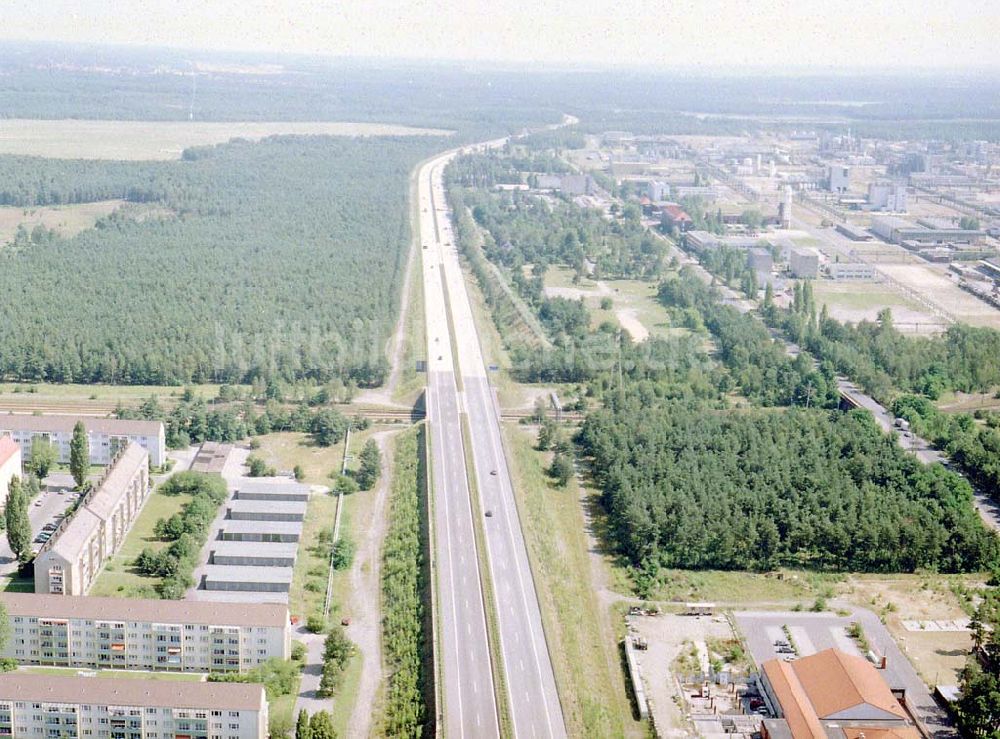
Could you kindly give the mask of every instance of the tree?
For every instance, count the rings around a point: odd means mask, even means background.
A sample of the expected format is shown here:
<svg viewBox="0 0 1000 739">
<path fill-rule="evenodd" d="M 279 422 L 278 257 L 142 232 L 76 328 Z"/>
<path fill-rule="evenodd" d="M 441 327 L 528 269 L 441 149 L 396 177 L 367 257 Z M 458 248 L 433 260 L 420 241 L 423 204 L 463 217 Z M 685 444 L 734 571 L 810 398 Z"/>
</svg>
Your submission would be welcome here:
<svg viewBox="0 0 1000 739">
<path fill-rule="evenodd" d="M 11 631 L 10 621 L 4 604 L 0 601 L 0 653 L 5 649 L 10 637 Z"/>
<path fill-rule="evenodd" d="M 78 490 L 82 489 L 89 469 L 90 459 L 89 443 L 86 430 L 82 421 L 78 421 L 75 425 L 70 445 L 70 470 Z"/>
<path fill-rule="evenodd" d="M 554 456 L 548 473 L 555 479 L 558 485 L 562 486 L 566 486 L 573 473 L 573 465 L 567 453 L 561 450 L 557 450 Z"/>
<path fill-rule="evenodd" d="M 332 477 L 335 481 L 333 487 L 333 492 L 342 495 L 355 493 L 359 491 L 360 487 L 356 479 L 348 475 L 344 475 L 339 473 L 333 473 Z"/>
<path fill-rule="evenodd" d="M 255 477 L 274 476 L 276 472 L 275 468 L 269 467 L 263 459 L 255 455 L 251 455 L 247 457 L 248 477 Z"/>
<path fill-rule="evenodd" d="M 37 436 L 32 439 L 31 448 L 31 458 L 28 468 L 40 479 L 45 479 L 58 460 L 58 452 L 56 448 L 47 438 L 41 436 Z"/>
<path fill-rule="evenodd" d="M 5 511 L 5 515 L 7 538 L 13 553 L 19 561 L 24 562 L 30 558 L 30 548 L 32 536 L 31 524 L 28 515 L 28 503 L 26 495 L 22 487 L 20 479 L 15 477 L 11 479 Z"/>
<path fill-rule="evenodd" d="M 304 479 L 305 475 L 304 470 L 301 465 L 295 465 L 293 469 L 293 474 L 296 481 L 300 482 Z"/>
<path fill-rule="evenodd" d="M 356 476 L 359 486 L 364 490 L 370 490 L 373 486 L 378 478 L 381 464 L 381 455 L 377 444 L 373 439 L 369 439 L 364 445 L 360 454 L 360 465 Z"/>
<path fill-rule="evenodd" d="M 305 709 L 301 709 L 298 716 L 295 734 L 295 739 L 312 739 L 312 733 L 308 714 Z"/>
<path fill-rule="evenodd" d="M 546 451 L 552 446 L 558 435 L 558 430 L 555 422 L 549 418 L 545 418 L 540 425 L 537 437 L 537 447 L 539 451 Z"/>
<path fill-rule="evenodd" d="M 309 431 L 318 446 L 327 447 L 337 443 L 344 438 L 347 429 L 348 423 L 342 414 L 334 409 L 326 408 L 317 413 L 310 422 Z"/>
<path fill-rule="evenodd" d="M 310 739 L 337 739 L 337 735 L 333 725 L 331 714 L 327 711 L 323 710 L 313 714 L 310 720 Z"/>
</svg>

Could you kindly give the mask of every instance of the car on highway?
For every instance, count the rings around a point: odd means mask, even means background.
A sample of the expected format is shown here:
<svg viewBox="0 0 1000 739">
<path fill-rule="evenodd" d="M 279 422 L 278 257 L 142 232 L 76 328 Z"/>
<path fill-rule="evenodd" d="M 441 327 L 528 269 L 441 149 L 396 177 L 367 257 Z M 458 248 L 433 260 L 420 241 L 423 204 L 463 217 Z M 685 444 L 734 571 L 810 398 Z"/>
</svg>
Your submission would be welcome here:
<svg viewBox="0 0 1000 739">
<path fill-rule="evenodd" d="M 493 476 L 497 476 L 498 473 L 496 469 L 492 469 L 490 472 L 490 475 Z"/>
<path fill-rule="evenodd" d="M 489 509 L 485 511 L 485 516 L 488 517 L 492 517 L 493 515 L 493 511 L 490 509 Z"/>
</svg>

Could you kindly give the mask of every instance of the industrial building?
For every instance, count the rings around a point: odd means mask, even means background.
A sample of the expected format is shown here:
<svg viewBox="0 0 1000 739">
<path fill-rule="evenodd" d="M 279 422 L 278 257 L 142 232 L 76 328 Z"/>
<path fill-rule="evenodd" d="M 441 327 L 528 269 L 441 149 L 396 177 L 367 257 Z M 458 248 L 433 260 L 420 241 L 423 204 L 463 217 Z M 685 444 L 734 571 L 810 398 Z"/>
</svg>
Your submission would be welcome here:
<svg viewBox="0 0 1000 739">
<path fill-rule="evenodd" d="M 0 509 L 5 508 L 7 497 L 9 493 L 9 488 L 12 478 L 22 476 L 22 459 L 20 446 L 8 436 L 0 434 Z"/>
<path fill-rule="evenodd" d="M 0 736 L 20 738 L 33 737 L 91 737 L 95 739 L 265 739 L 268 735 L 268 706 L 263 686 L 259 684 L 218 683 L 25 674 L 19 672 L 0 675 Z"/>
<path fill-rule="evenodd" d="M 819 269 L 819 257 L 818 253 L 815 249 L 805 248 L 795 248 L 790 251 L 789 262 L 790 271 L 794 277 L 802 279 L 814 279 L 818 277 Z"/>
<path fill-rule="evenodd" d="M 866 263 L 845 263 L 835 262 L 827 265 L 826 268 L 830 277 L 835 280 L 860 281 L 870 281 L 876 279 L 877 274 L 874 266 Z"/>
<path fill-rule="evenodd" d="M 75 425 L 81 421 L 87 431 L 91 465 L 108 465 L 118 452 L 130 443 L 137 444 L 148 452 L 151 466 L 160 467 L 166 462 L 165 433 L 163 423 L 156 421 L 128 420 L 58 415 L 34 415 L 8 414 L 0 416 L 0 437 L 7 433 L 20 445 L 22 458 L 25 463 L 30 461 L 32 440 L 38 437 L 45 438 L 57 448 L 60 463 L 67 464 L 70 458 L 70 443 Z"/>
<path fill-rule="evenodd" d="M 867 202 L 869 209 L 875 210 L 904 213 L 908 211 L 908 191 L 906 185 L 890 182 L 873 182 L 869 184 Z"/>
<path fill-rule="evenodd" d="M 271 658 L 288 659 L 291 653 L 291 626 L 287 608 L 279 605 L 258 603 L 225 605 L 185 600 L 157 600 L 85 597 L 67 598 L 55 595 L 16 593 L 2 593 L 0 599 L 10 618 L 11 636 L 1 655 L 23 664 L 105 669 L 132 669 L 206 672 L 211 671 L 247 671 Z"/>
<path fill-rule="evenodd" d="M 293 501 L 308 502 L 310 495 L 310 488 L 306 485 L 282 478 L 263 478 L 253 480 L 241 479 L 235 483 L 235 489 L 233 497 L 236 500 L 256 500 Z"/>
<path fill-rule="evenodd" d="M 863 241 L 865 242 L 874 240 L 872 234 L 849 223 L 837 223 L 835 229 L 842 235 L 853 241 Z"/>
<path fill-rule="evenodd" d="M 305 517 L 307 504 L 303 502 L 275 500 L 256 500 L 236 499 L 229 502 L 227 508 L 227 519 L 235 521 L 273 521 L 302 522 Z"/>
<path fill-rule="evenodd" d="M 924 244 L 947 244 L 952 243 L 975 244 L 983 237 L 984 233 L 979 230 L 955 228 L 930 228 L 896 216 L 875 216 L 872 221 L 871 231 L 878 236 L 888 242 L 898 244 L 909 241 Z"/>
<path fill-rule="evenodd" d="M 841 165 L 829 165 L 827 173 L 827 189 L 831 192 L 842 194 L 848 192 L 850 185 L 850 167 Z"/>
<path fill-rule="evenodd" d="M 668 228 L 675 228 L 682 232 L 690 229 L 693 225 L 693 220 L 678 204 L 665 204 L 661 210 L 661 221 L 662 225 Z"/>
<path fill-rule="evenodd" d="M 648 183 L 646 193 L 650 201 L 657 202 L 661 202 L 669 199 L 671 194 L 671 189 L 668 183 L 661 181 L 652 181 Z"/>
<path fill-rule="evenodd" d="M 758 275 L 758 278 L 765 278 L 769 276 L 773 267 L 773 257 L 771 251 L 765 248 L 750 248 L 747 253 L 747 267 Z"/>
<path fill-rule="evenodd" d="M 298 545 L 295 543 L 269 542 L 216 541 L 211 544 L 208 563 L 218 565 L 265 567 L 293 567 L 297 556 Z"/>
<path fill-rule="evenodd" d="M 209 590 L 250 591 L 256 592 L 287 593 L 291 587 L 294 571 L 289 567 L 257 567 L 218 565 L 206 565 L 204 569 L 204 589 Z"/>
<path fill-rule="evenodd" d="M 111 463 L 103 478 L 82 500 L 76 511 L 59 526 L 49 541 L 43 546 L 34 563 L 35 593 L 81 596 L 86 594 L 104 562 L 121 547 L 130 528 L 149 495 L 149 453 L 136 443 L 129 443 Z"/>
<path fill-rule="evenodd" d="M 299 542 L 302 530 L 302 523 L 294 522 L 231 520 L 225 520 L 219 534 L 219 539 L 223 541 L 280 542 Z"/>
<path fill-rule="evenodd" d="M 828 649 L 810 656 L 788 661 L 776 659 L 764 663 L 759 680 L 762 694 L 775 719 L 764 719 L 761 734 L 764 739 L 860 739 L 864 737 L 891 737 L 895 739 L 921 739 L 921 734 L 904 706 L 905 694 L 900 690 L 898 696 L 889 688 L 874 665 L 862 657 L 849 655 L 836 649 Z"/>
</svg>

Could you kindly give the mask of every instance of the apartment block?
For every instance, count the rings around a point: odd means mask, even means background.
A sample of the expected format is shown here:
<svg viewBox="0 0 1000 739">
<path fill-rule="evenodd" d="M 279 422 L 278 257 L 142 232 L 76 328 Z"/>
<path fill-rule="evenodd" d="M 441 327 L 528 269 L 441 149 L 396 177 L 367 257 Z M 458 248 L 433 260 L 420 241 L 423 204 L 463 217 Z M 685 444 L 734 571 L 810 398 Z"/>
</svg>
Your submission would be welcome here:
<svg viewBox="0 0 1000 739">
<path fill-rule="evenodd" d="M 147 451 L 152 465 L 158 467 L 166 462 L 165 432 L 162 422 L 54 415 L 34 415 L 8 414 L 0 416 L 0 437 L 7 433 L 20 445 L 23 461 L 30 461 L 31 445 L 34 438 L 39 437 L 49 440 L 58 450 L 60 463 L 68 463 L 70 458 L 70 443 L 76 423 L 82 421 L 88 435 L 91 463 L 95 465 L 109 465 L 119 451 L 130 443 L 135 443 Z"/>
<path fill-rule="evenodd" d="M 0 434 L 0 509 L 5 508 L 6 500 L 9 493 L 9 486 L 12 478 L 22 476 L 22 460 L 20 447 L 8 436 Z"/>
<path fill-rule="evenodd" d="M 77 596 L 86 594 L 105 561 L 121 547 L 130 528 L 149 495 L 149 456 L 145 449 L 134 443 L 129 443 L 111 463 L 102 481 L 88 493 L 74 513 L 62 523 L 36 557 L 34 567 L 35 592 Z"/>
<path fill-rule="evenodd" d="M 46 738 L 131 739 L 266 739 L 268 732 L 268 706 L 262 685 L 253 684 L 117 679 L 9 673 L 0 676 L 0 735 L 22 739 Z"/>
<path fill-rule="evenodd" d="M 271 658 L 288 659 L 291 655 L 291 628 L 287 606 L 261 603 L 212 603 L 208 602 L 82 597 L 69 598 L 53 595 L 3 592 L 0 597 L 10 619 L 11 639 L 1 654 L 24 664 L 106 669 L 135 669 L 204 672 L 247 671 Z"/>
</svg>

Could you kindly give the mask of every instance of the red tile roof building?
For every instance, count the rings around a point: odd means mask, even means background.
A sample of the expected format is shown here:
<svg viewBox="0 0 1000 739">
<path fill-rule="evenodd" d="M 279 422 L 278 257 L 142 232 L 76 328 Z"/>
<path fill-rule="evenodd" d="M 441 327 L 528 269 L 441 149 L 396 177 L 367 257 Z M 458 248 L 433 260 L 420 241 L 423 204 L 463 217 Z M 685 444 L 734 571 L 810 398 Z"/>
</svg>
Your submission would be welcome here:
<svg viewBox="0 0 1000 739">
<path fill-rule="evenodd" d="M 920 735 L 910 716 L 891 691 L 876 668 L 863 658 L 831 648 L 813 655 L 788 662 L 776 659 L 764 663 L 761 678 L 762 688 L 778 715 L 778 720 L 765 721 L 762 734 L 765 739 L 859 739 L 862 735 L 868 739 L 919 739 Z"/>
</svg>

